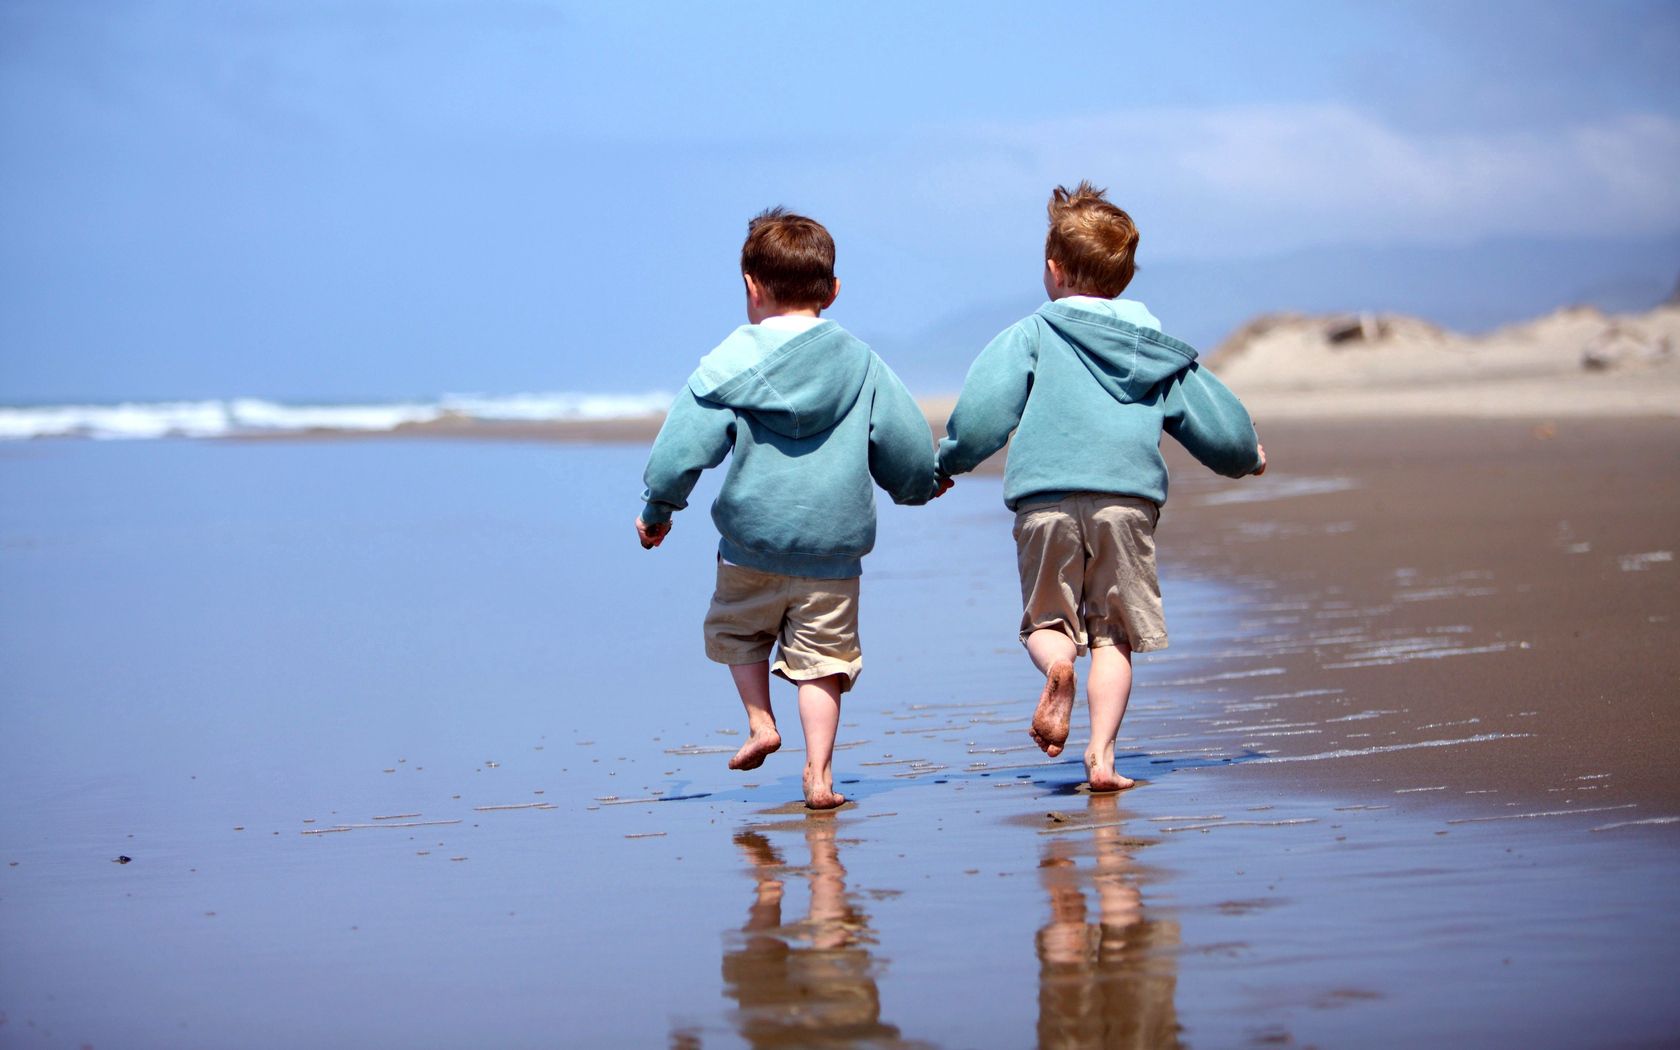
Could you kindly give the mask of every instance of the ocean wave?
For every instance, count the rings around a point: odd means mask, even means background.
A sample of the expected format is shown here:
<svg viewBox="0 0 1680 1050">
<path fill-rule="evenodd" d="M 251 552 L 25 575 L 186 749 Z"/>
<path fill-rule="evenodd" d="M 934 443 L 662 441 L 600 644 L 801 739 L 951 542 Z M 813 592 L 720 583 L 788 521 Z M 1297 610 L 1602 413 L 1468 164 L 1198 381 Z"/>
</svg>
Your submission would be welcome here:
<svg viewBox="0 0 1680 1050">
<path fill-rule="evenodd" d="M 0 406 L 0 441 L 52 437 L 78 437 L 105 440 L 140 440 L 172 437 L 205 438 L 315 432 L 376 433 L 447 421 L 533 423 L 634 419 L 658 416 L 668 406 L 671 394 L 650 392 L 641 394 L 544 393 L 497 395 L 450 394 L 436 400 L 351 404 L 291 404 L 251 398 L 217 400 L 23 406 Z"/>
</svg>

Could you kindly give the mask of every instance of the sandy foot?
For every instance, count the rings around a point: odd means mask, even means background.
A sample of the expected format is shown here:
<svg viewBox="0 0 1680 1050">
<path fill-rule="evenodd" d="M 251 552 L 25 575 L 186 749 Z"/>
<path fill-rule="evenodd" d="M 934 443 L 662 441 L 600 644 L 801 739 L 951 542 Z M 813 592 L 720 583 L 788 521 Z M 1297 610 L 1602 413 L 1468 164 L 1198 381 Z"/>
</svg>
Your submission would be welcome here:
<svg viewBox="0 0 1680 1050">
<path fill-rule="evenodd" d="M 749 770 L 757 768 L 762 765 L 766 757 L 779 749 L 782 742 L 778 732 L 773 727 L 762 731 L 754 730 L 745 745 L 728 761 L 728 768 L 735 770 Z"/>
<path fill-rule="evenodd" d="M 837 808 L 846 802 L 846 797 L 832 790 L 832 770 L 816 771 L 807 766 L 803 779 L 803 789 L 807 808 L 818 810 L 824 810 Z"/>
<path fill-rule="evenodd" d="M 1117 774 L 1113 768 L 1113 744 L 1105 748 L 1099 748 L 1094 746 L 1086 752 L 1085 761 L 1088 777 L 1089 790 L 1093 793 L 1114 792 L 1133 787 L 1136 783 L 1133 779 Z"/>
<path fill-rule="evenodd" d="M 1061 753 L 1070 731 L 1070 719 L 1076 691 L 1076 681 L 1072 662 L 1059 661 L 1051 665 L 1046 677 L 1046 683 L 1034 715 L 1029 732 L 1035 743 L 1049 756 L 1056 757 Z"/>
</svg>

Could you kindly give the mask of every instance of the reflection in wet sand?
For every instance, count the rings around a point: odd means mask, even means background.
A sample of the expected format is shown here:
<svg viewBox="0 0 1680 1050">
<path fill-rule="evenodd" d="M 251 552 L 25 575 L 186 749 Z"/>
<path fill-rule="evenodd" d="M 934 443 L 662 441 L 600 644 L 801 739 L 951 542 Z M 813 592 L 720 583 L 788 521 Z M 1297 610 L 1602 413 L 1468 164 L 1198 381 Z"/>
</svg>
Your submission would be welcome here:
<svg viewBox="0 0 1680 1050">
<path fill-rule="evenodd" d="M 779 852 L 762 833 L 739 832 L 734 839 L 751 864 L 755 895 L 735 945 L 725 952 L 722 967 L 725 993 L 739 1003 L 735 1018 L 740 1034 L 752 1047 L 810 1047 L 843 1046 L 906 1047 L 923 1045 L 902 1040 L 897 1027 L 882 1022 L 875 963 L 868 946 L 875 942 L 866 914 L 848 891 L 835 835 L 838 823 L 830 816 L 809 816 L 802 824 L 811 862 L 806 869 L 788 868 Z M 809 913 L 805 920 L 784 926 L 782 907 L 785 877 L 801 874 L 809 880 Z"/>
<path fill-rule="evenodd" d="M 1117 801 L 1113 796 L 1091 796 L 1088 819 L 1095 825 L 1088 840 L 1078 834 L 1047 839 L 1040 863 L 1040 879 L 1049 897 L 1050 920 L 1036 935 L 1036 948 L 1040 963 L 1038 1045 L 1045 1048 L 1150 1048 L 1179 1046 L 1179 1025 L 1175 1009 L 1177 922 L 1145 918 L 1124 830 L 1119 824 Z M 1086 884 L 1096 891 L 1097 922 L 1089 920 Z M 1082 869 L 1078 855 L 1094 849 L 1094 865 Z"/>
</svg>

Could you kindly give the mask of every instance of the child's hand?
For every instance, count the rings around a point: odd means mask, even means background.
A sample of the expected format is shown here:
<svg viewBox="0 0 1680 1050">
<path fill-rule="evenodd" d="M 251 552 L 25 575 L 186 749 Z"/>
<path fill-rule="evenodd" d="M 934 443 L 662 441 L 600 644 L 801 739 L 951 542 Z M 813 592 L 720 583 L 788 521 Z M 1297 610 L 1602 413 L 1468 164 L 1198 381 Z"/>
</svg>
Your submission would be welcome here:
<svg viewBox="0 0 1680 1050">
<path fill-rule="evenodd" d="M 930 501 L 938 498 L 950 490 L 954 487 L 954 481 L 950 476 L 940 475 L 937 480 L 935 492 L 929 498 Z"/>
<path fill-rule="evenodd" d="M 1259 464 L 1253 472 L 1253 476 L 1258 476 L 1264 474 L 1267 466 L 1267 457 L 1263 445 L 1258 445 L 1259 455 Z"/>
<path fill-rule="evenodd" d="M 644 549 L 652 549 L 659 546 L 672 527 L 672 522 L 668 521 L 655 525 L 647 525 L 638 517 L 635 523 L 639 541 Z"/>
</svg>

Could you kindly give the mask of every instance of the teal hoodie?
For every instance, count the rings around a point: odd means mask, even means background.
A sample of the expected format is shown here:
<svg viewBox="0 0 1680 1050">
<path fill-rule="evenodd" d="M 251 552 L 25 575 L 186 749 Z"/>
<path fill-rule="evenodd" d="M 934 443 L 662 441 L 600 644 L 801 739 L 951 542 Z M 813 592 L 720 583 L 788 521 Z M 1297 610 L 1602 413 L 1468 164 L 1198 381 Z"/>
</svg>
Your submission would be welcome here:
<svg viewBox="0 0 1680 1050">
<path fill-rule="evenodd" d="M 969 471 L 1002 448 L 1013 434 L 1005 475 L 1005 502 L 1011 509 L 1077 492 L 1139 496 L 1163 505 L 1167 495 L 1167 470 L 1159 449 L 1163 432 L 1172 435 L 1200 462 L 1228 478 L 1251 474 L 1259 465 L 1258 441 L 1248 412 L 1232 392 L 1197 363 L 1195 349 L 1160 332 L 1158 323 L 1139 302 L 1077 298 L 1048 303 L 992 340 L 972 365 L 938 451 L 939 469 L 949 476 Z"/>
<path fill-rule="evenodd" d="M 645 472 L 643 522 L 658 525 L 683 508 L 700 474 L 733 453 L 726 480 L 711 512 L 720 534 L 719 554 L 729 562 L 764 571 L 811 578 L 847 578 L 861 575 L 861 558 L 873 548 L 876 530 L 873 478 L 898 504 L 925 504 L 937 487 L 933 438 L 924 416 L 900 380 L 868 346 L 834 323 L 826 321 L 801 333 L 745 324 L 702 360 L 673 404 L 653 446 Z"/>
</svg>

